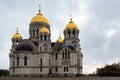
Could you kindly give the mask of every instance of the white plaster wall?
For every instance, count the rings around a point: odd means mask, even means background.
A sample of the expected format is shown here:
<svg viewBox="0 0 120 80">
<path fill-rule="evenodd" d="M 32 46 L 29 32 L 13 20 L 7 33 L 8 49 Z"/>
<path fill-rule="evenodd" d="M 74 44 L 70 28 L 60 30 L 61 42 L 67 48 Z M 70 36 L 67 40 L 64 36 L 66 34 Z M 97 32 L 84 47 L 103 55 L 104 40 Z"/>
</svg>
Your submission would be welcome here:
<svg viewBox="0 0 120 80">
<path fill-rule="evenodd" d="M 75 65 L 76 63 L 76 54 L 72 53 L 70 55 L 70 61 L 71 65 Z"/>
<path fill-rule="evenodd" d="M 32 54 L 31 56 L 30 54 L 29 61 L 29 66 L 38 66 L 38 59 L 37 54 Z"/>
<path fill-rule="evenodd" d="M 10 63 L 10 67 L 14 66 L 13 65 L 13 57 L 10 57 L 9 61 Z"/>
<path fill-rule="evenodd" d="M 58 61 L 57 59 L 58 64 L 56 65 L 61 66 L 62 55 L 60 54 L 58 54 Z"/>
<path fill-rule="evenodd" d="M 77 72 L 77 68 L 73 67 L 71 68 L 69 68 L 69 74 L 76 74 Z"/>
<path fill-rule="evenodd" d="M 15 74 L 31 74 L 32 72 L 32 68 L 15 68 Z"/>
<path fill-rule="evenodd" d="M 38 72 L 41 74 L 48 74 L 49 72 L 49 68 L 42 68 L 42 72 Z"/>
</svg>

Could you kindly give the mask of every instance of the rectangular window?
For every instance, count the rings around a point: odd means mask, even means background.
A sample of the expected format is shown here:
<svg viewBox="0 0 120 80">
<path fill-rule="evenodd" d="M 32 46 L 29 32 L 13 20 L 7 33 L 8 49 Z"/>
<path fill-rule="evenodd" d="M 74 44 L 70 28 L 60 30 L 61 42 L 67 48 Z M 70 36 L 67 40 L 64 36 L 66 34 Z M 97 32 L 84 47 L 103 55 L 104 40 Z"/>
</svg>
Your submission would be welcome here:
<svg viewBox="0 0 120 80">
<path fill-rule="evenodd" d="M 42 72 L 42 66 L 40 66 L 40 72 Z"/>
<path fill-rule="evenodd" d="M 55 71 L 58 72 L 58 67 L 56 65 Z"/>
<path fill-rule="evenodd" d="M 68 51 L 68 59 L 70 59 L 70 51 Z"/>
<path fill-rule="evenodd" d="M 49 61 L 49 66 L 51 63 L 50 62 L 50 58 Z"/>
<path fill-rule="evenodd" d="M 26 67 L 27 63 L 27 56 L 25 56 L 24 59 L 24 64 Z"/>
<path fill-rule="evenodd" d="M 40 65 L 42 65 L 42 58 L 40 58 Z"/>
<path fill-rule="evenodd" d="M 66 67 L 64 67 L 64 73 L 66 71 Z"/>
<path fill-rule="evenodd" d="M 13 74 L 15 71 L 15 67 L 14 69 L 15 65 L 15 61 L 13 61 Z"/>
<path fill-rule="evenodd" d="M 17 67 L 19 64 L 19 57 L 17 57 Z"/>
<path fill-rule="evenodd" d="M 55 58 L 56 56 L 56 61 L 58 57 L 57 52 Z"/>
<path fill-rule="evenodd" d="M 62 59 L 64 59 L 64 52 L 62 52 Z"/>
<path fill-rule="evenodd" d="M 67 49 L 65 49 L 65 59 L 67 59 Z"/>
<path fill-rule="evenodd" d="M 42 58 L 40 58 L 40 72 L 42 72 Z"/>
<path fill-rule="evenodd" d="M 40 51 L 42 51 L 42 47 L 40 47 Z"/>
<path fill-rule="evenodd" d="M 66 72 L 68 72 L 68 67 L 66 67 Z"/>
</svg>

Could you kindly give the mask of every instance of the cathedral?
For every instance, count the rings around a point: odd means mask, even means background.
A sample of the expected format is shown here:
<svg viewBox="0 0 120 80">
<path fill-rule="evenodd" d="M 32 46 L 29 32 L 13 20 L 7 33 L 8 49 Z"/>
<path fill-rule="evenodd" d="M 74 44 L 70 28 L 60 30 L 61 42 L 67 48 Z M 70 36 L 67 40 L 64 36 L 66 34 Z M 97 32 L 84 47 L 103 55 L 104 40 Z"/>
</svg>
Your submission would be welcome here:
<svg viewBox="0 0 120 80">
<path fill-rule="evenodd" d="M 9 55 L 10 63 L 10 69 L 9 67 L 11 77 L 33 77 L 52 76 L 66 76 L 64 77 L 71 76 L 76 76 L 82 74 L 83 65 L 82 64 L 82 60 L 83 54 L 82 56 L 80 45 L 79 32 L 80 32 L 78 27 L 73 21 L 71 17 L 69 22 L 68 20 L 68 24 L 65 27 L 63 31 L 64 37 L 64 39 L 62 39 L 61 34 L 56 41 L 57 42 L 52 42 L 51 39 L 51 35 L 50 24 L 46 17 L 42 14 L 40 8 L 38 12 L 31 20 L 29 26 L 29 38 L 24 40 L 18 31 L 18 28 L 15 34 L 13 36 L 11 40 L 12 42 L 12 44 Z"/>
</svg>

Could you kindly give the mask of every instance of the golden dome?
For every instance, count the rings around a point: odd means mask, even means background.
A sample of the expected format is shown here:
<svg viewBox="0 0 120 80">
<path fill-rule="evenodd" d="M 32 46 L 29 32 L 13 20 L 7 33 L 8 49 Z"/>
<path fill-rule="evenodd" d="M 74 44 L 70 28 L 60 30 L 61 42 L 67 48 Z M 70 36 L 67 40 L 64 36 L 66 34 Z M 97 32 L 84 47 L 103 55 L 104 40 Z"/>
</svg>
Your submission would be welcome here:
<svg viewBox="0 0 120 80">
<path fill-rule="evenodd" d="M 22 39 L 21 35 L 18 33 L 18 29 L 15 34 L 14 34 L 12 38 L 15 39 Z"/>
<path fill-rule="evenodd" d="M 32 18 L 30 23 L 37 22 L 43 22 L 49 24 L 48 20 L 44 17 L 40 10 L 39 9 L 39 13 L 35 16 Z"/>
<path fill-rule="evenodd" d="M 62 43 L 63 41 L 63 39 L 61 37 L 60 35 L 57 41 L 58 43 Z"/>
<path fill-rule="evenodd" d="M 73 23 L 72 19 L 70 19 L 70 22 L 66 25 L 65 30 L 68 29 L 74 29 L 72 28 L 77 29 L 78 29 L 78 28 L 74 22 Z"/>
<path fill-rule="evenodd" d="M 44 33 L 50 33 L 48 29 L 44 26 L 39 30 L 39 32 Z"/>
</svg>

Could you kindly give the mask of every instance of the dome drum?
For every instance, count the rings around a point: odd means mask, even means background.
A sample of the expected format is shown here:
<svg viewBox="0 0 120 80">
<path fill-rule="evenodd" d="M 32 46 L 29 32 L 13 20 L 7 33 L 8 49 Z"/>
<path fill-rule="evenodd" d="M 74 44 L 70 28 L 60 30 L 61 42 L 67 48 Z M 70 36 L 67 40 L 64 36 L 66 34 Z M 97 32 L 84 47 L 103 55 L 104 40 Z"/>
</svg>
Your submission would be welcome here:
<svg viewBox="0 0 120 80">
<path fill-rule="evenodd" d="M 50 25 L 46 23 L 42 22 L 32 22 L 34 23 L 30 23 L 30 27 L 39 27 L 44 25 L 48 28 L 50 28 Z"/>
</svg>

